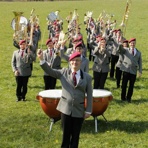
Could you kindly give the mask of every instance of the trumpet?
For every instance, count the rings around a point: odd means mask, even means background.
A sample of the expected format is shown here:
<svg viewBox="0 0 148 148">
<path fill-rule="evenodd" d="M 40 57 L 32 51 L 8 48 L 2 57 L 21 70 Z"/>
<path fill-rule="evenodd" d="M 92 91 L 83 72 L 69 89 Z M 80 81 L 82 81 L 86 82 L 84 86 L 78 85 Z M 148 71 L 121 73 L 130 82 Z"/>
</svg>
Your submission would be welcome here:
<svg viewBox="0 0 148 148">
<path fill-rule="evenodd" d="M 127 2 L 125 12 L 123 18 L 123 19 L 120 25 L 122 28 L 121 29 L 123 34 L 125 35 L 127 24 L 129 16 L 130 8 L 132 1 L 131 0 L 127 0 Z"/>
</svg>

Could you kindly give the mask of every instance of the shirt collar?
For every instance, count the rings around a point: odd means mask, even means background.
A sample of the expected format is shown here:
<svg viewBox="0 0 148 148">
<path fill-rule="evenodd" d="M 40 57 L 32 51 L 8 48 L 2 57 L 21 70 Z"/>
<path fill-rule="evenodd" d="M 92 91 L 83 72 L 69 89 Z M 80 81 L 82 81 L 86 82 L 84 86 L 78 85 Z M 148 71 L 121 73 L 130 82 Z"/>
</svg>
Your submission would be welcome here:
<svg viewBox="0 0 148 148">
<path fill-rule="evenodd" d="M 80 75 L 80 70 L 76 71 L 76 74 L 79 75 Z M 72 73 L 74 72 L 73 70 Z"/>
</svg>

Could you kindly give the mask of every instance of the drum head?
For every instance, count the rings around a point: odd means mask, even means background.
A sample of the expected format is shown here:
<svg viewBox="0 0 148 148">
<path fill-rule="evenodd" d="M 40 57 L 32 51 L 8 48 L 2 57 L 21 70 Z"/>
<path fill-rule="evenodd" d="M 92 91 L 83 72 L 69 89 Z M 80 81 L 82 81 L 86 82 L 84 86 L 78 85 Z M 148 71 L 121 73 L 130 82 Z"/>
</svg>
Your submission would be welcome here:
<svg viewBox="0 0 148 148">
<path fill-rule="evenodd" d="M 45 90 L 38 93 L 40 94 L 37 94 L 43 98 L 53 98 L 51 99 L 61 98 L 62 92 L 62 90 L 58 90 L 54 89 L 55 90 Z"/>
<path fill-rule="evenodd" d="M 94 98 L 107 97 L 112 95 L 112 93 L 110 91 L 98 89 L 94 89 L 93 92 L 93 96 Z"/>
</svg>

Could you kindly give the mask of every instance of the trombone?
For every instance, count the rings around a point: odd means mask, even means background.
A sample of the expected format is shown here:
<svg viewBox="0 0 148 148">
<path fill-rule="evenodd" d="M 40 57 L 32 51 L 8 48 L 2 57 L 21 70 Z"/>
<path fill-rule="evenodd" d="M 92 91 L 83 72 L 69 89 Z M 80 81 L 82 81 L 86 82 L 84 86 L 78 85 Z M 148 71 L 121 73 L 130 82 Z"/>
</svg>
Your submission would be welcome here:
<svg viewBox="0 0 148 148">
<path fill-rule="evenodd" d="M 122 28 L 121 29 L 124 36 L 126 32 L 126 30 L 127 24 L 130 10 L 130 8 L 132 1 L 131 0 L 127 0 L 127 2 L 125 12 L 123 18 L 123 19 L 120 25 Z"/>
</svg>

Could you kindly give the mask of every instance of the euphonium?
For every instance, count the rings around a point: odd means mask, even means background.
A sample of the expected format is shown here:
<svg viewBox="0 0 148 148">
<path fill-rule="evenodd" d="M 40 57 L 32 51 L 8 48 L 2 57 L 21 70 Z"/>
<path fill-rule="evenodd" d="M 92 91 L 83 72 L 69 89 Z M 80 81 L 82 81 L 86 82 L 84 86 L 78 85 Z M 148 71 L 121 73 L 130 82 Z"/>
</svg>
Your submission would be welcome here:
<svg viewBox="0 0 148 148">
<path fill-rule="evenodd" d="M 11 25 L 11 26 L 15 32 L 14 33 L 13 38 L 18 44 L 19 42 L 19 41 L 24 39 L 25 41 L 27 37 L 27 27 L 28 21 L 23 15 L 22 17 L 23 12 L 17 12 L 13 11 L 13 12 L 15 16 L 16 17 L 12 20 Z"/>
</svg>

